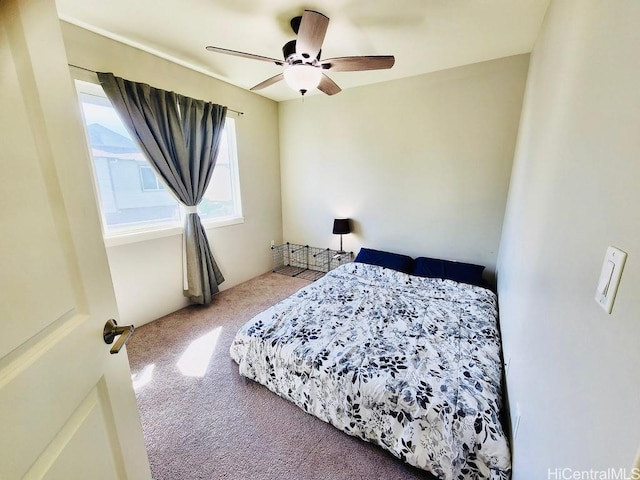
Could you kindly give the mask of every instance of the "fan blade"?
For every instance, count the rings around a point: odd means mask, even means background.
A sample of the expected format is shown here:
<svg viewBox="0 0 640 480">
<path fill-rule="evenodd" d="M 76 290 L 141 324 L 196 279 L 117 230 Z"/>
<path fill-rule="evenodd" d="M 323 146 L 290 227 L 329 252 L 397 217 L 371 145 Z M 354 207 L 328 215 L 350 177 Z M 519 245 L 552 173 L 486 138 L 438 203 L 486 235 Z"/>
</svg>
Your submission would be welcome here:
<svg viewBox="0 0 640 480">
<path fill-rule="evenodd" d="M 327 75 L 323 74 L 321 78 L 320 82 L 317 88 L 324 93 L 328 95 L 333 95 L 339 93 L 341 89 L 334 81 L 330 79 Z"/>
<path fill-rule="evenodd" d="M 256 85 L 250 89 L 251 91 L 258 90 L 265 88 L 283 79 L 284 77 L 283 73 L 274 76 Z"/>
<path fill-rule="evenodd" d="M 209 51 L 231 55 L 246 58 L 274 63 L 281 66 L 283 65 L 283 61 L 277 59 L 238 51 L 211 46 L 207 46 L 206 49 Z"/>
<path fill-rule="evenodd" d="M 306 58 L 316 58 L 322 46 L 325 36 L 329 21 L 329 18 L 322 14 L 311 10 L 305 10 L 302 16 L 301 22 L 298 30 L 298 34 L 296 44 L 296 52 Z"/>
<path fill-rule="evenodd" d="M 322 68 L 332 72 L 349 71 L 359 71 L 383 69 L 389 69 L 395 64 L 395 56 L 354 56 L 352 57 L 343 57 L 328 59 L 321 62 Z"/>
</svg>

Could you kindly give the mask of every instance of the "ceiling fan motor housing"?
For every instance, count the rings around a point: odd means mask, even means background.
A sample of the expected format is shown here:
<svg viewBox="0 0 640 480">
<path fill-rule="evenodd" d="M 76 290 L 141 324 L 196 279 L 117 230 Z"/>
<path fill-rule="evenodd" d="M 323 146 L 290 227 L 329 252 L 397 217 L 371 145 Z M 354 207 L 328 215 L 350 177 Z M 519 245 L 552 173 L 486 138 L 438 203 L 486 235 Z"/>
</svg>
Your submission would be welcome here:
<svg viewBox="0 0 640 480">
<path fill-rule="evenodd" d="M 291 40 L 284 45 L 282 49 L 283 55 L 285 62 L 291 65 L 306 64 L 316 66 L 318 66 L 321 54 L 321 49 L 315 58 L 311 60 L 309 55 L 305 53 L 302 54 L 296 53 L 296 40 Z"/>
</svg>

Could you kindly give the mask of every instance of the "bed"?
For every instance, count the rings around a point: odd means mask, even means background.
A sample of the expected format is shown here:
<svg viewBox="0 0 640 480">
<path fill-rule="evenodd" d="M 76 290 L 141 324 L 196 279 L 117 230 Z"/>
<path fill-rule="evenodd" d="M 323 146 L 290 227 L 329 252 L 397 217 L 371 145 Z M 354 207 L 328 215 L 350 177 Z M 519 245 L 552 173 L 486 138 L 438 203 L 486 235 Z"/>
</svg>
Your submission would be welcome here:
<svg viewBox="0 0 640 480">
<path fill-rule="evenodd" d="M 477 478 L 506 479 L 510 477 L 510 453 L 500 420 L 502 367 L 495 295 L 488 289 L 447 279 L 422 277 L 368 263 L 354 262 L 341 266 L 250 320 L 238 332 L 230 348 L 231 357 L 238 363 L 240 374 L 258 382 L 312 414 L 349 434 L 379 445 L 407 463 L 430 472 L 443 480 Z"/>
</svg>

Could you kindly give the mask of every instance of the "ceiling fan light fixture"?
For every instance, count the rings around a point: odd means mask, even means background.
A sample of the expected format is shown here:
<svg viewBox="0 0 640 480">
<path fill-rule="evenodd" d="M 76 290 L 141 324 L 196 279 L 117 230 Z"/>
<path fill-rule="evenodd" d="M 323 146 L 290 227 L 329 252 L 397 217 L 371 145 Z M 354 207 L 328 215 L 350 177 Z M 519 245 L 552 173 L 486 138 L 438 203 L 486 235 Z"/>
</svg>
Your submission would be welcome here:
<svg viewBox="0 0 640 480">
<path fill-rule="evenodd" d="M 287 65 L 283 72 L 286 83 L 293 89 L 300 92 L 303 96 L 308 91 L 314 89 L 319 85 L 322 75 L 322 68 L 306 64 Z"/>
</svg>

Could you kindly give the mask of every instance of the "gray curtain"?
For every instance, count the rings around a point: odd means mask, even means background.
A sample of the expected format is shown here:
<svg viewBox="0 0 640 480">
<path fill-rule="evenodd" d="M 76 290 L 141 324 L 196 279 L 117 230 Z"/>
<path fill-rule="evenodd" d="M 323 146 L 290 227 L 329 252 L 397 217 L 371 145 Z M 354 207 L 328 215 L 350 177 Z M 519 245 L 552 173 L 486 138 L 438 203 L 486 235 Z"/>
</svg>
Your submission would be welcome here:
<svg viewBox="0 0 640 480">
<path fill-rule="evenodd" d="M 205 192 L 214 169 L 226 116 L 226 107 L 194 99 L 117 77 L 110 73 L 98 73 L 98 77 L 110 101 L 158 174 L 179 200 L 188 208 L 184 228 L 186 271 L 185 294 L 193 303 L 209 304 L 213 295 L 219 291 L 218 286 L 224 279 L 213 257 L 205 231 L 195 208 L 200 202 Z"/>
</svg>

